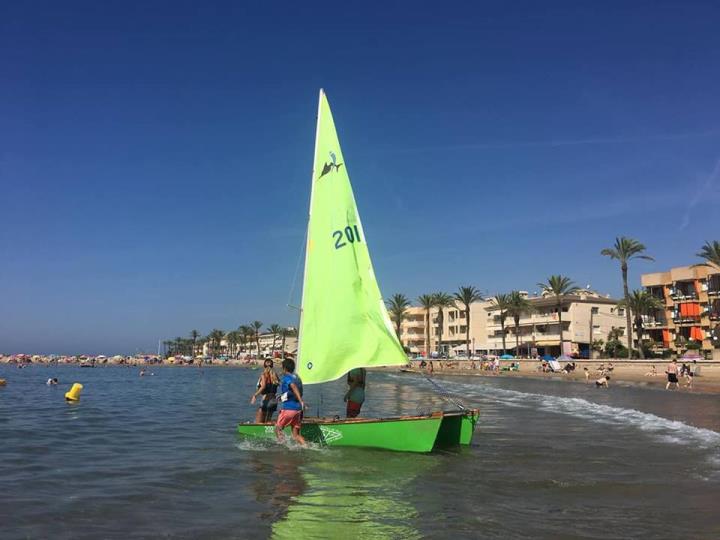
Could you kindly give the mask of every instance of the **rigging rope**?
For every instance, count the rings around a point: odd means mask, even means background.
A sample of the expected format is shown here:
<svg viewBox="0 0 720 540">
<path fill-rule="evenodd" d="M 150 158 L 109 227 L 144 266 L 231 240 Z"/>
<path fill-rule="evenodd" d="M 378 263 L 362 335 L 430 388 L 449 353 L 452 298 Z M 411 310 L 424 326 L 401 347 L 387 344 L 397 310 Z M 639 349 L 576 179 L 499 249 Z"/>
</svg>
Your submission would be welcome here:
<svg viewBox="0 0 720 540">
<path fill-rule="evenodd" d="M 449 391 L 433 380 L 426 375 L 424 375 L 425 379 L 434 387 L 438 395 L 446 401 L 452 404 L 457 407 L 461 410 L 466 410 L 466 407 L 460 402 L 451 396 Z"/>
<path fill-rule="evenodd" d="M 301 243 L 300 251 L 296 265 L 296 268 L 294 273 L 292 282 L 288 298 L 287 305 L 292 307 L 292 298 L 296 288 L 298 273 L 299 275 L 300 264 L 303 258 L 305 247 L 307 241 L 307 237 L 308 231 L 306 229 L 302 245 Z"/>
</svg>

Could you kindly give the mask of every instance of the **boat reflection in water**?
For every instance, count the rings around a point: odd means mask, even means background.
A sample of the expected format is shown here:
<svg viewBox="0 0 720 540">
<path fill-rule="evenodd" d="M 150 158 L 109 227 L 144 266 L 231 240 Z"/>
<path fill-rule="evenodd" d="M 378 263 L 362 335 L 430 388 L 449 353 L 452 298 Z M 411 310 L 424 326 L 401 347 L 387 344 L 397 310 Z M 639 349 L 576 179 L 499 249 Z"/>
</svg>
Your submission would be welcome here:
<svg viewBox="0 0 720 540">
<path fill-rule="evenodd" d="M 417 521 L 418 511 L 407 499 L 408 488 L 420 471 L 426 471 L 433 467 L 435 461 L 432 456 L 347 448 L 329 450 L 307 451 L 301 453 L 289 452 L 277 457 L 289 463 L 298 464 L 303 486 L 302 493 L 292 496 L 282 518 L 272 525 L 272 537 L 280 539 L 313 538 L 420 538 L 421 534 L 411 524 Z M 302 484 L 285 470 L 285 478 L 277 477 L 278 489 L 283 493 Z M 277 503 L 286 502 L 278 498 Z"/>
</svg>

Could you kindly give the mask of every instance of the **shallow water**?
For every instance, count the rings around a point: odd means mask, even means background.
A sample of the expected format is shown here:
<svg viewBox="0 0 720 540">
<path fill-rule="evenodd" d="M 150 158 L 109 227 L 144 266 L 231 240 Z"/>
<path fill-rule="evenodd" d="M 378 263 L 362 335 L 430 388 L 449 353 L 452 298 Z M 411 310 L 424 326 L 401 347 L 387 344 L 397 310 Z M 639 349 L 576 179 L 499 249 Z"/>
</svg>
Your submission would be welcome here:
<svg viewBox="0 0 720 540">
<path fill-rule="evenodd" d="M 608 390 L 563 382 L 504 378 L 436 379 L 467 405 L 481 407 L 481 419 L 471 448 L 421 455 L 355 449 L 289 448 L 237 438 L 233 429 L 235 421 L 253 416 L 249 399 L 259 372 L 241 369 L 153 368 L 154 376 L 138 377 L 138 368 L 102 367 L 96 369 L 0 366 L 0 378 L 8 378 L 8 386 L 0 389 L 0 538 L 249 538 L 634 538 L 720 538 L 720 399 L 711 395 L 692 395 L 614 385 Z M 426 381 L 411 375 L 370 373 L 365 415 L 413 413 L 444 405 Z M 341 414 L 343 385 L 336 383 L 306 390 L 312 413 Z M 80 404 L 64 404 L 63 394 L 75 380 L 85 385 Z M 60 387 L 45 386 L 47 377 L 58 376 Z"/>
</svg>

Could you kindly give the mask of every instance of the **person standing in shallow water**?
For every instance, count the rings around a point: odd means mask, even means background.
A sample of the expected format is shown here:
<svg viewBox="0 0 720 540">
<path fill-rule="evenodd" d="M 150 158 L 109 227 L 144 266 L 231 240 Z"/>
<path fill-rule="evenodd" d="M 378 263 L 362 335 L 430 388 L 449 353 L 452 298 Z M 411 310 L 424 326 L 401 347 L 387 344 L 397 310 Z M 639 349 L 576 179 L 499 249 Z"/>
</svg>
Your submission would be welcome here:
<svg viewBox="0 0 720 540">
<path fill-rule="evenodd" d="M 679 389 L 678 372 L 677 362 L 674 358 L 671 363 L 670 362 L 666 368 L 667 379 L 666 390 L 669 389 L 671 384 L 674 384 L 676 389 Z"/>
<path fill-rule="evenodd" d="M 256 423 L 265 423 L 270 422 L 277 407 L 277 403 L 276 396 L 279 384 L 279 380 L 273 368 L 274 363 L 272 359 L 266 359 L 264 363 L 264 369 L 258 381 L 256 390 L 251 399 L 251 404 L 255 403 L 258 396 L 261 395 L 262 399 L 260 406 L 257 411 L 255 419 Z"/>
<path fill-rule="evenodd" d="M 364 368 L 354 368 L 348 372 L 347 381 L 349 387 L 344 397 L 344 401 L 347 402 L 346 413 L 347 418 L 354 418 L 358 416 L 365 399 L 366 371 Z"/>
<path fill-rule="evenodd" d="M 283 371 L 283 376 L 280 382 L 280 398 L 282 405 L 282 409 L 278 417 L 275 427 L 275 431 L 277 439 L 281 443 L 285 441 L 283 430 L 286 426 L 291 426 L 293 439 L 301 445 L 306 447 L 306 442 L 300 433 L 302 420 L 302 416 L 305 405 L 302 398 L 303 392 L 302 382 L 298 376 L 294 374 L 295 368 L 295 362 L 289 358 L 282 361 Z"/>
</svg>

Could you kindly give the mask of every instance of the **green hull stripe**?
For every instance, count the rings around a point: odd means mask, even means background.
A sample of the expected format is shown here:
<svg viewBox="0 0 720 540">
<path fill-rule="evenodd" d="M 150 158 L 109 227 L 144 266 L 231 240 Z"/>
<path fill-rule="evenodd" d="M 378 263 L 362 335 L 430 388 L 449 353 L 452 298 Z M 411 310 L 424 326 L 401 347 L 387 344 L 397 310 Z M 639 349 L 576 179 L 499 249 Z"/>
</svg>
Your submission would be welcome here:
<svg viewBox="0 0 720 540">
<path fill-rule="evenodd" d="M 317 422 L 307 421 L 303 423 L 301 433 L 308 440 L 314 443 L 331 446 L 367 447 L 406 452 L 429 452 L 436 446 L 470 445 L 477 417 L 474 413 L 416 418 L 390 419 L 367 422 Z M 238 433 L 245 436 L 268 439 L 275 439 L 274 424 L 238 424 Z M 284 431 L 289 435 L 289 428 Z"/>
</svg>

